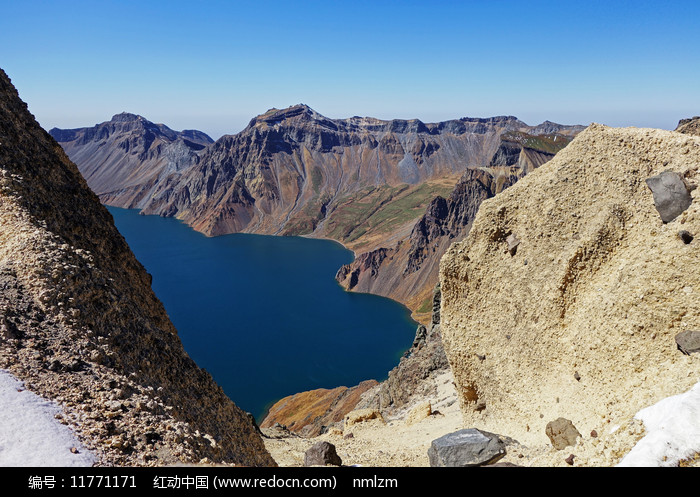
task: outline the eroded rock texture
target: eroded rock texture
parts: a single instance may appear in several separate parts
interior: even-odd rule
[[[615,129],[593,124],[551,160],[497,196],[482,203],[467,239],[452,246],[442,259],[440,273],[442,295],[441,324],[444,347],[453,372],[467,421],[522,441],[545,442],[545,424],[559,417],[570,419],[582,433],[588,433],[603,420],[611,426],[663,398],[686,391],[697,382],[700,361],[679,351],[674,336],[685,330],[697,330],[700,323],[700,273],[694,269],[700,262],[699,251],[677,234],[682,229],[692,235],[700,233],[700,213],[695,186],[700,180],[700,138],[669,131],[631,128]],[[688,185],[692,201],[682,213],[664,224],[645,180],[671,170]],[[514,234],[519,242],[514,253],[508,241]]]
[[[87,447],[95,451],[104,465],[156,465],[197,462],[204,460],[257,466],[274,464],[248,416],[233,404],[208,374],[188,357],[163,307],[150,288],[151,279],[114,226],[112,218],[58,144],[35,121],[5,73],[0,70],[0,366],[24,381],[28,389],[60,404],[64,410],[64,422],[72,426]]]

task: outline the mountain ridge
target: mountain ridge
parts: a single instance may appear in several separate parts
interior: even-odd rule
[[[357,255],[384,247],[410,235],[413,226],[436,196],[448,196],[465,171],[478,168],[509,167],[516,163],[524,172],[538,166],[583,128],[546,122],[531,127],[513,116],[457,119],[435,123],[401,119],[389,120],[355,116],[345,119],[329,119],[303,103],[283,109],[271,109],[253,118],[242,132],[223,136],[197,150],[186,148],[180,138],[161,148],[144,146],[145,140],[133,135],[108,142],[89,127],[68,132],[52,129],[53,136],[70,140],[60,142],[105,205],[140,209],[142,213],[178,218],[208,236],[238,232],[280,235],[296,235],[333,239],[354,251]],[[117,123],[102,123],[103,128],[118,129],[122,122],[133,123],[134,114],[116,114]],[[437,281],[434,270],[420,285],[426,296]],[[543,135],[531,135],[531,129],[549,132]],[[177,149],[176,161],[165,156]],[[145,150],[161,152],[148,155]],[[403,296],[396,299],[408,303]]]

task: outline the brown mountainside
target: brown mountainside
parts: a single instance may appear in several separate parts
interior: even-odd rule
[[[340,269],[335,278],[349,290],[372,293],[389,297],[404,303],[415,312],[414,317],[426,323],[431,309],[432,290],[438,280],[439,260],[451,244],[464,238],[467,234],[482,201],[492,197],[549,160],[570,142],[575,130],[571,130],[569,136],[556,133],[537,135],[520,132],[511,132],[501,135],[500,144],[486,167],[470,168],[464,173],[455,187],[447,198],[437,196],[432,201],[421,218],[416,222],[411,231],[392,246],[379,248],[359,255],[356,260]],[[551,127],[542,126],[543,131],[552,131]]]
[[[329,119],[302,104],[282,110],[273,109],[253,119],[242,133],[225,136],[200,150],[184,147],[185,139],[170,131],[171,144],[146,148],[138,134],[167,128],[130,115],[118,115],[108,123],[80,130],[51,130],[105,204],[140,209],[143,213],[177,217],[208,236],[236,232],[324,237],[337,240],[361,255],[355,266],[384,264],[381,273],[357,278],[368,283],[344,285],[349,288],[389,296],[414,307],[428,297],[437,279],[437,261],[448,243],[464,231],[458,226],[450,226],[461,214],[441,220],[440,241],[425,238],[438,235],[434,227],[424,234],[425,226],[413,227],[428,208],[436,209],[434,198],[448,196],[461,176],[476,177],[494,191],[545,162],[583,128],[579,126],[564,126],[549,122],[530,127],[514,117],[470,118],[427,124],[417,120],[381,120],[370,118]],[[176,166],[163,156],[175,150],[183,151]],[[478,193],[460,183],[453,196]],[[124,143],[137,143],[129,149]],[[377,262],[389,253],[387,261]]]
[[[96,452],[102,465],[156,465],[198,462],[205,458],[211,461],[258,466],[274,464],[248,415],[239,409],[205,371],[201,369],[188,357],[163,307],[150,288],[150,277],[114,226],[112,218],[58,144],[35,121],[5,73],[0,70],[0,366],[25,382],[27,388],[62,405],[64,422],[72,427],[87,447]]]
[[[179,177],[183,169],[189,168],[198,161],[198,153],[214,141],[208,136],[197,130],[174,131],[162,124],[155,124],[140,116],[124,112],[116,115],[109,121],[91,127],[65,130],[54,128],[49,132],[54,139],[60,143],[71,159],[80,166],[80,171],[93,191],[100,196],[118,195],[126,205],[137,207],[147,201],[152,188],[165,178]]]
[[[678,125],[675,131],[677,131],[685,134],[689,134],[697,136],[700,136],[700,116],[696,116],[694,117],[680,120]]]
[[[529,139],[531,129],[571,136],[580,129],[548,123],[535,127],[528,126],[513,117],[469,118],[430,124],[415,120],[383,121],[371,118],[328,119],[303,104],[281,110],[273,109],[253,119],[245,130],[235,135],[227,135],[189,157],[189,164],[184,156],[178,166],[157,168],[158,176],[143,172],[155,167],[144,161],[158,157],[166,147],[150,147],[151,153],[130,149],[123,144],[144,141],[135,137],[133,126],[125,130],[130,139],[113,138],[111,147],[93,128],[81,130],[51,130],[105,204],[142,209],[144,213],[178,217],[205,234],[214,235],[241,231],[268,234],[287,234],[325,236],[344,242],[353,241],[376,226],[363,226],[374,213],[420,185],[436,182],[450,188],[468,167],[488,166],[497,150],[504,156],[497,160],[506,163],[512,150],[503,145],[513,140],[518,153],[520,146],[515,142]],[[115,166],[126,153],[143,161],[138,173],[123,174]],[[97,127],[118,130],[123,114]],[[425,190],[420,200],[426,205],[435,192]],[[395,228],[408,219],[396,219],[387,224]],[[542,162],[533,154],[534,166]],[[97,147],[105,150],[96,154]]]

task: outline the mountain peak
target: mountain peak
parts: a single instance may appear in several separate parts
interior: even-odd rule
[[[331,120],[320,114],[305,104],[301,103],[282,109],[273,108],[251,120],[249,125],[258,127],[263,126],[273,126],[282,122],[297,123],[330,123]]]
[[[147,121],[146,119],[139,115],[127,112],[123,112],[114,115],[111,120],[113,122],[121,122],[142,121]]]

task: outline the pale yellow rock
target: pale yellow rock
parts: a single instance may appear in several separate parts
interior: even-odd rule
[[[408,413],[406,417],[405,424],[410,425],[415,424],[427,418],[432,415],[432,407],[430,401],[424,402],[412,408]]]
[[[686,356],[678,351],[673,337],[681,331],[700,328],[700,292],[684,290],[700,287],[700,202],[697,188],[692,191],[693,202],[682,215],[665,225],[660,218],[645,179],[669,169],[681,174],[690,185],[700,184],[700,139],[670,131],[632,128],[615,129],[593,124],[549,162],[500,194],[482,204],[467,240],[454,244],[441,261],[442,307],[442,334],[464,417],[464,424],[511,437],[524,444],[546,446],[545,424],[561,416],[571,420],[584,436],[583,444],[594,446],[588,435],[594,428],[605,439],[614,434],[612,427],[627,424],[637,411],[668,396],[685,392],[700,379],[700,355]],[[614,463],[622,451],[608,449],[600,464]],[[507,238],[514,232],[520,242],[513,256],[508,251]],[[677,234],[682,228],[697,237],[686,245]]]
[[[372,420],[378,420],[384,423],[384,419],[379,411],[375,409],[371,409],[360,409],[352,411],[345,416],[344,420],[344,424],[345,428],[351,427],[356,424]]]

